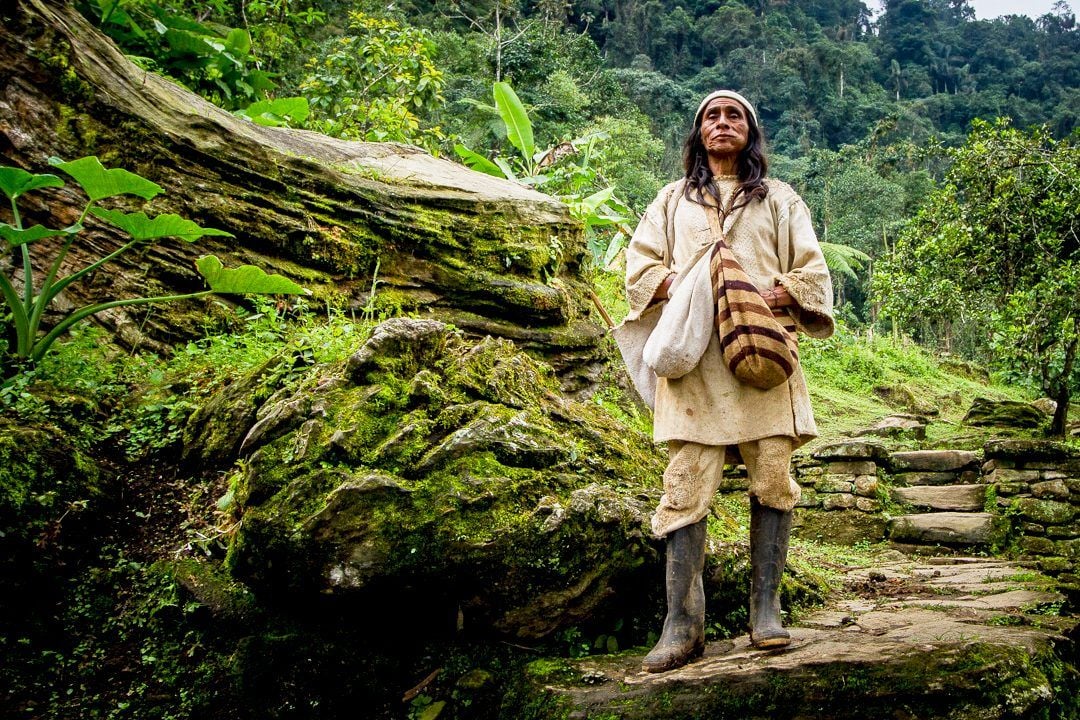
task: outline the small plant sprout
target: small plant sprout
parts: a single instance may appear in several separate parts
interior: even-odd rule
[[[75,223],[61,230],[37,225],[24,227],[17,201],[22,195],[39,189],[63,187],[65,183],[58,175],[34,174],[17,167],[0,166],[0,189],[10,201],[12,219],[10,223],[0,223],[0,235],[12,250],[21,256],[22,289],[20,293],[12,279],[0,274],[0,289],[9,314],[14,342],[7,347],[7,354],[16,360],[0,376],[17,374],[22,366],[39,362],[57,339],[77,323],[101,311],[117,307],[157,303],[201,297],[213,294],[304,294],[309,292],[282,275],[271,275],[252,265],[227,270],[215,256],[202,256],[194,263],[210,289],[183,294],[117,299],[74,309],[45,332],[41,326],[43,316],[50,303],[68,286],[94,272],[122,254],[139,246],[170,238],[193,242],[205,236],[234,237],[226,231],[204,227],[174,214],[162,214],[152,218],[142,212],[125,212],[98,207],[100,200],[130,194],[148,201],[163,191],[159,185],[121,168],[106,169],[95,156],[88,156],[68,162],[52,158],[49,163],[73,179],[86,194],[87,201]],[[131,239],[114,251],[63,277],[57,277],[65,259],[84,226],[83,222],[88,214],[123,231]],[[47,238],[60,238],[61,245],[43,276],[35,280],[32,264],[32,245]]]

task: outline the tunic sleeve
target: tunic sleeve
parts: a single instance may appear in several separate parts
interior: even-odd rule
[[[786,273],[776,278],[776,282],[784,286],[799,306],[793,314],[798,329],[811,337],[826,338],[834,333],[833,306],[833,292],[830,274],[812,225],[809,210],[801,198],[795,198],[778,224],[780,247],[787,246]]]
[[[670,245],[667,235],[669,224],[667,219],[668,204],[674,189],[670,186],[662,191],[649,207],[637,227],[626,251],[626,293],[629,306],[628,321],[636,320],[648,306],[660,285],[672,273],[668,266],[672,260],[667,256]]]

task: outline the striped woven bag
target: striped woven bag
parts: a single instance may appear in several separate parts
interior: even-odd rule
[[[710,267],[713,287],[716,293],[716,323],[723,359],[737,379],[756,388],[766,390],[784,383],[791,376],[798,361],[798,352],[794,323],[786,310],[773,311],[737,260],[727,244],[722,222],[715,207],[703,206],[716,240],[712,252]]]

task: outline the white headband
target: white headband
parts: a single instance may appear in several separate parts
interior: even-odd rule
[[[759,125],[757,115],[754,107],[745,97],[736,92],[728,90],[718,90],[706,96],[702,101],[695,115],[694,125],[698,125],[701,116],[707,105],[712,101],[719,98],[725,98],[734,100],[739,103],[749,112],[753,119],[755,126]]]

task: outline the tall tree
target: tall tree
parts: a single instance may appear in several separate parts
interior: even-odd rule
[[[1080,341],[1080,178],[1080,148],[1075,139],[1055,141],[1045,129],[1021,132],[1002,120],[992,125],[978,120],[965,145],[951,152],[953,163],[940,190],[934,194],[897,243],[894,254],[878,264],[875,275],[876,290],[887,316],[911,329],[924,320],[946,327],[952,323],[973,323],[987,330],[985,344],[996,364],[1015,377],[1026,379],[1058,402],[1051,429],[1054,434],[1064,434],[1071,395],[1080,387],[1080,365],[1076,362]]]

